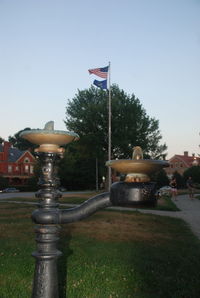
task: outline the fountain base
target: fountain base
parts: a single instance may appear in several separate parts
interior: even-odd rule
[[[156,195],[155,196],[156,188],[156,183],[152,182],[134,182],[130,183],[124,182],[117,182],[113,184],[112,185],[110,195],[110,199],[113,205],[122,205],[120,206],[129,205],[136,205],[134,206],[148,205],[155,206],[157,202]]]

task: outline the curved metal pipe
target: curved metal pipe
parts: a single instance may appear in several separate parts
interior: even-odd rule
[[[99,210],[107,207],[112,206],[112,204],[110,200],[110,194],[111,193],[107,192],[98,195],[89,199],[80,205],[76,207],[62,210],[63,209],[57,209],[45,210],[41,208],[42,209],[35,210],[32,214],[32,219],[35,223],[40,224],[56,224],[69,223],[81,220],[89,216]]]
[[[78,221],[83,219],[89,216],[94,213],[100,209],[108,207],[112,205],[110,201],[110,194],[111,193],[107,192],[98,195],[89,199],[79,206],[78,207],[62,210],[61,208],[59,218],[60,219],[60,223],[68,223]]]

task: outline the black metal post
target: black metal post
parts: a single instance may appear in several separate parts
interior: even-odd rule
[[[33,289],[32,298],[59,298],[58,287],[57,261],[57,259],[62,253],[56,249],[56,244],[59,239],[57,236],[59,227],[52,225],[46,225],[44,226],[38,226],[36,229],[37,236],[36,237],[37,247],[37,251],[32,254],[36,259],[36,260]]]
[[[41,164],[41,176],[39,181],[40,189],[36,194],[39,199],[39,209],[32,212],[32,219],[37,225],[35,229],[36,235],[37,251],[32,254],[36,259],[34,278],[33,287],[32,298],[59,298],[57,266],[57,258],[63,254],[57,249],[57,242],[60,240],[58,236],[60,227],[58,224],[63,223],[68,223],[80,220],[87,217],[100,209],[111,206],[109,193],[102,193],[88,200],[79,206],[69,209],[63,210],[59,210],[59,206],[58,199],[63,196],[57,189],[59,185],[59,180],[57,176],[57,161],[62,157],[60,153],[51,153],[41,152],[36,154],[39,159]]]
[[[36,235],[37,251],[32,254],[36,259],[32,298],[59,298],[58,289],[57,263],[57,259],[61,254],[61,252],[57,250],[57,243],[59,239],[58,235],[59,231],[59,225],[40,224],[35,227]],[[39,182],[41,189],[36,193],[36,197],[40,198],[39,205],[39,210],[43,213],[51,213],[58,212],[58,198],[61,197],[61,193],[57,189],[59,182],[57,175],[57,168],[56,164],[60,157],[60,155],[56,153],[47,153],[44,152],[36,154],[39,159],[41,164],[41,176]]]

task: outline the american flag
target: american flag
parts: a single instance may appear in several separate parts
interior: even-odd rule
[[[107,67],[100,68],[90,69],[88,70],[90,74],[94,74],[102,78],[103,78],[107,79],[108,71],[109,66],[105,66]]]

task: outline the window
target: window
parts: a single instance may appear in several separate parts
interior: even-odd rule
[[[12,166],[10,165],[8,165],[8,173],[11,173],[12,171]]]
[[[25,163],[29,163],[30,161],[30,160],[27,156],[24,160]]]
[[[30,173],[33,174],[34,172],[34,167],[32,166],[30,166]]]
[[[27,165],[25,165],[25,173],[28,173],[29,171],[29,166]]]
[[[19,169],[19,167],[17,165],[15,169],[17,172]]]

